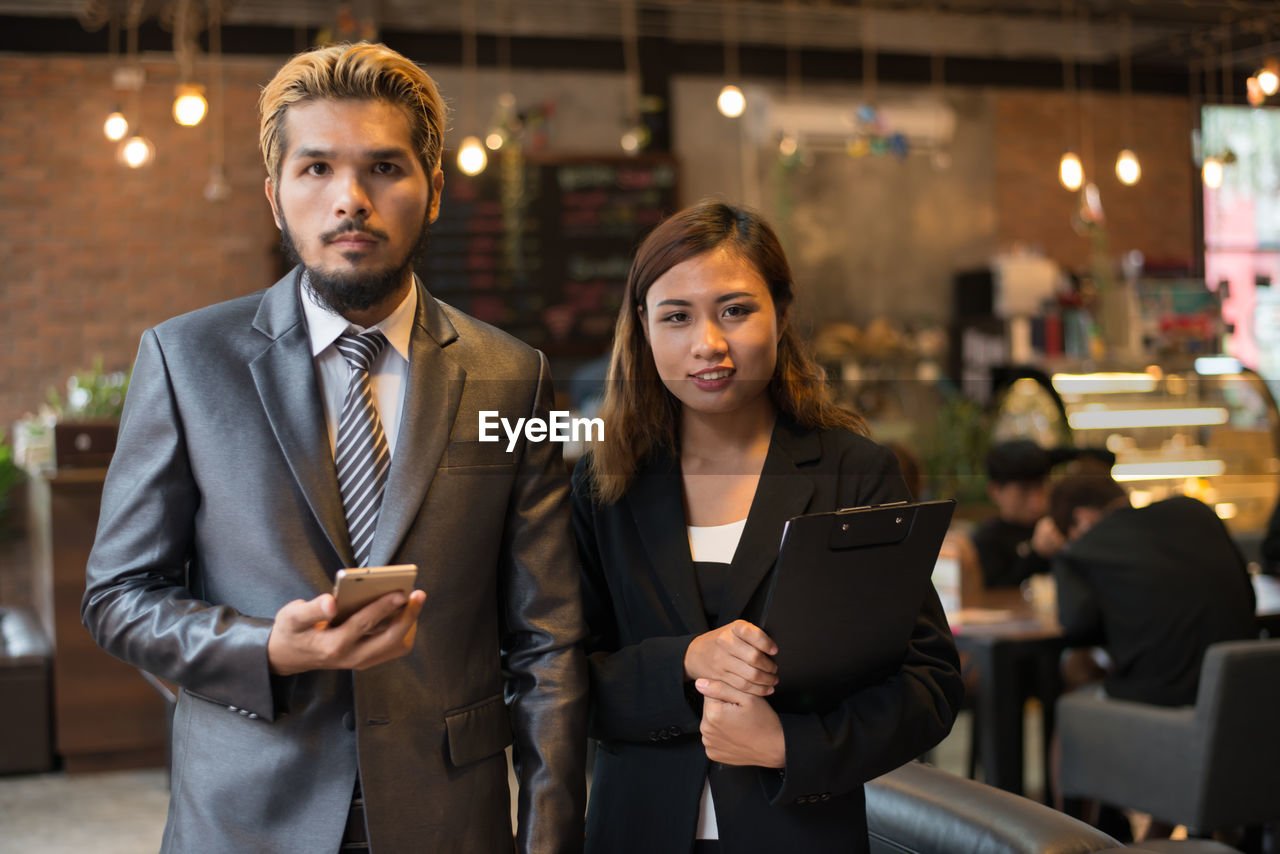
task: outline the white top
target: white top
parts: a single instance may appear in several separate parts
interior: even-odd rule
[[[714,526],[687,526],[691,556],[694,562],[731,563],[746,523],[746,518],[729,524]],[[704,780],[704,786],[700,802],[698,822],[695,839],[719,839],[714,803],[708,780]]]
[[[696,562],[731,563],[746,522],[746,518],[738,521],[716,526],[687,526],[692,560]]]
[[[411,333],[416,312],[417,286],[410,288],[406,297],[390,315],[368,329],[380,329],[391,346],[384,347],[369,369],[375,400],[390,454],[394,455],[405,394]],[[300,280],[301,298],[318,382],[325,410],[331,453],[335,448],[338,421],[353,369],[333,344],[340,335],[348,332],[361,333],[368,330],[352,323],[317,300],[307,287],[304,280]]]

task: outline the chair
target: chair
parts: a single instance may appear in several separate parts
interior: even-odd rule
[[[1135,844],[1125,849],[1110,836],[1084,822],[1023,797],[919,763],[909,763],[869,782],[865,788],[870,854],[1087,854],[1091,852],[1159,852],[1163,854],[1237,854],[1236,850],[1212,841],[1199,840]]]
[[[1063,795],[1088,798],[1145,812],[1168,823],[1185,825],[1192,836],[1206,836],[1216,830],[1265,824],[1280,819],[1280,676],[1280,640],[1249,640],[1214,644],[1206,651],[1195,706],[1170,708],[1079,694],[1066,695],[1059,700],[1057,717],[1062,749],[1061,786]]]

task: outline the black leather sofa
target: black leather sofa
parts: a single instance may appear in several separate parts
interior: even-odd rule
[[[919,763],[910,763],[866,784],[866,799],[871,854],[1086,854],[1090,852],[1161,852],[1165,854],[1232,854],[1236,849],[1208,840],[1143,842],[1126,847],[1098,829],[1037,802]]]

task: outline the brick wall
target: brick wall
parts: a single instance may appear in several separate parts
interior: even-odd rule
[[[194,130],[176,126],[168,113],[177,74],[172,61],[146,61],[147,82],[141,98],[143,131],[157,144],[156,162],[137,172],[118,166],[100,125],[119,96],[110,83],[111,64],[104,58],[1,55],[0,60],[0,428],[40,405],[48,390],[101,354],[110,369],[131,364],[142,329],[175,314],[256,290],[275,280],[277,233],[262,195],[263,169],[257,147],[255,103],[259,86],[272,75],[280,60],[233,59],[226,64],[226,152],[231,198],[212,204],[201,195],[210,171],[215,114]],[[1087,171],[1098,176],[1114,254],[1137,247],[1151,260],[1192,264],[1194,171],[1189,155],[1190,111],[1184,98],[1135,96],[1132,135],[1145,172],[1137,187],[1122,187],[1114,176],[1113,159],[1121,144],[1122,107],[1116,95],[1095,95],[1085,100],[1093,146],[1085,155]],[[1020,241],[1041,245],[1051,257],[1074,270],[1088,266],[1088,243],[1069,224],[1079,200],[1056,182],[1057,163],[1064,146],[1065,99],[1061,92],[993,91],[991,193],[996,209],[991,246]],[[546,83],[551,93],[566,85],[558,79]],[[692,163],[696,152],[680,153]]]
[[[1134,248],[1143,252],[1149,262],[1194,267],[1194,188],[1198,175],[1192,162],[1190,137],[1193,113],[1185,97],[1135,96],[1132,100],[1132,142],[1125,143],[1123,100],[1117,96],[1096,94],[1083,98],[1083,140],[1072,144],[1084,162],[1086,179],[1098,183],[1113,257]],[[1058,164],[1068,142],[1068,127],[1081,127],[1062,92],[1006,91],[995,94],[995,192],[999,246],[1019,242],[1040,245],[1048,256],[1071,270],[1088,268],[1089,241],[1072,229],[1071,220],[1080,203],[1079,194],[1066,191],[1057,181]],[[1115,157],[1123,147],[1134,148],[1143,170],[1140,182],[1129,188],[1120,183],[1114,172]]]
[[[257,148],[255,106],[258,88],[279,64],[263,60],[226,64],[226,172],[233,191],[226,201],[211,203],[201,195],[211,170],[215,113],[197,128],[179,128],[168,114],[177,75],[173,62],[144,62],[147,79],[141,98],[141,129],[157,146],[152,165],[136,172],[114,162],[115,146],[102,136],[102,122],[123,93],[113,91],[108,59],[2,55],[0,59],[0,427],[6,432],[14,419],[39,407],[51,385],[61,387],[67,376],[102,356],[108,370],[131,365],[142,330],[170,316],[258,289],[274,281],[277,232],[262,194],[264,171]]]

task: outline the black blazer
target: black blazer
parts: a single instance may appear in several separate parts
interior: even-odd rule
[[[678,462],[666,455],[646,467],[620,501],[602,506],[592,501],[584,462],[579,463],[573,478],[574,523],[582,561],[592,699],[591,732],[599,740],[587,821],[587,852],[674,854],[692,849],[702,783],[709,773],[724,854],[785,851],[862,852],[868,846],[862,784],[930,749],[949,732],[963,692],[954,643],[936,593],[929,596],[922,609],[903,668],[896,676],[848,695],[826,714],[781,714],[786,746],[786,771],[710,764],[700,741],[701,698],[683,676],[683,655],[692,638],[708,630],[689,552]],[[757,623],[786,518],[801,514],[908,498],[894,455],[869,440],[844,431],[805,431],[780,415],[731,570],[720,613],[722,624],[741,618]]]

